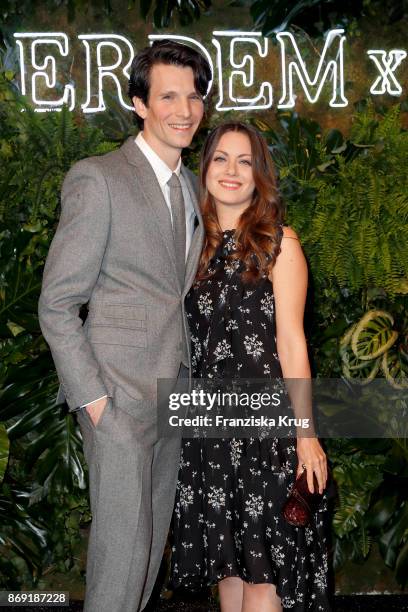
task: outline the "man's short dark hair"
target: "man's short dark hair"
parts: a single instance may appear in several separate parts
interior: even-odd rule
[[[211,70],[208,61],[203,55],[189,46],[172,41],[164,40],[156,40],[152,46],[142,49],[133,60],[131,67],[128,89],[128,94],[132,102],[134,96],[141,99],[147,107],[150,88],[150,76],[152,67],[157,64],[165,64],[191,68],[194,75],[194,82],[196,91],[203,96],[207,93],[208,85],[211,79]],[[136,115],[139,128],[143,130],[143,119]]]

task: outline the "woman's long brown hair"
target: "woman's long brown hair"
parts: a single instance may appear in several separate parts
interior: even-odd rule
[[[251,203],[241,215],[235,234],[236,249],[231,255],[231,259],[239,259],[243,261],[246,269],[242,275],[243,282],[256,282],[264,273],[269,274],[280,251],[279,239],[281,230],[279,226],[283,221],[283,209],[278,192],[275,168],[265,140],[253,127],[239,122],[228,122],[218,126],[208,136],[204,146],[200,162],[200,199],[206,236],[197,274],[198,279],[208,278],[207,267],[223,237],[223,233],[218,221],[214,199],[206,188],[207,171],[221,137],[228,132],[239,132],[248,136],[251,146],[253,176],[255,187]]]

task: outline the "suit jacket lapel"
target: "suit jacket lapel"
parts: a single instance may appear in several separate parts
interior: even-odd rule
[[[178,278],[173,235],[169,211],[156,176],[150,164],[139,148],[135,143],[133,137],[129,137],[122,146],[122,151],[126,157],[128,162],[134,166],[135,178],[135,186],[138,190],[138,196],[141,190],[153,213],[152,218],[156,224],[166,247],[170,258],[174,266],[176,276]]]
[[[198,222],[193,235],[187,259],[186,266],[185,280],[184,284],[183,297],[184,298],[190,288],[196,274],[197,268],[203,245],[204,237],[204,226],[200,208],[197,198],[196,192],[184,165],[181,165],[181,172],[184,178],[190,194]]]

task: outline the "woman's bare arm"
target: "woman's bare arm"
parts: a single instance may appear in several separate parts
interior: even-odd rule
[[[313,433],[311,375],[303,324],[308,278],[307,264],[300,243],[296,234],[291,228],[285,227],[281,245],[281,251],[272,270],[270,278],[272,282],[275,300],[276,328],[277,349],[284,379],[286,383],[296,417],[309,418]],[[306,464],[309,490],[313,491],[313,472],[315,472],[319,485],[319,491],[323,491],[327,478],[327,464],[325,454],[317,438],[309,433],[304,438],[304,434],[297,437],[297,452],[299,461],[298,474],[302,471],[302,464]]]

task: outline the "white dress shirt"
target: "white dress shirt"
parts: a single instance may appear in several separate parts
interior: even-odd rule
[[[172,213],[170,199],[170,188],[168,182],[173,172],[167,165],[150,146],[143,137],[143,132],[139,132],[135,140],[135,142],[147,159],[152,167],[158,181],[168,208],[170,213],[171,222],[173,223]],[[186,229],[186,260],[194,231],[195,211],[191,197],[183,176],[180,171],[181,165],[181,159],[179,159],[178,165],[174,171],[180,180],[185,207]]]
[[[172,225],[173,221],[170,198],[170,189],[168,182],[171,177],[173,172],[149,145],[143,137],[143,132],[139,132],[135,140],[136,144],[150,163],[158,181],[166,203],[169,210]],[[186,260],[191,243],[192,237],[194,232],[195,212],[192,200],[183,176],[180,171],[181,165],[181,157],[174,172],[179,178],[182,190],[185,207],[186,229]],[[99,400],[108,397],[105,395],[82,406],[80,408],[90,405]]]

